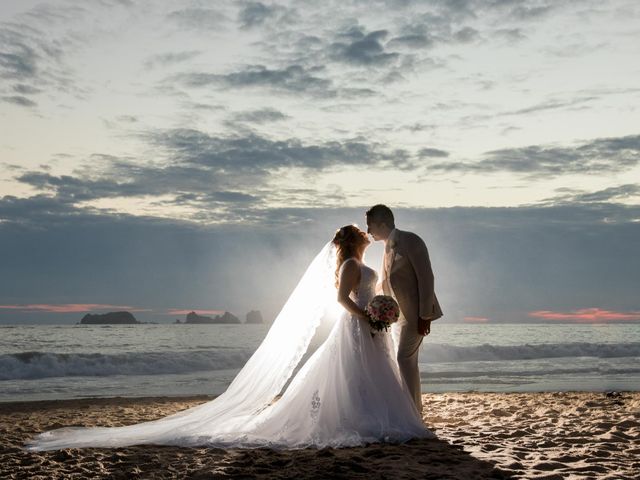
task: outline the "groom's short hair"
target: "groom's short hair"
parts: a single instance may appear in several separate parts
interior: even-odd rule
[[[384,223],[388,227],[392,229],[395,228],[395,223],[393,214],[390,208],[385,205],[381,204],[377,204],[370,208],[366,213],[366,218],[371,222],[379,224]]]

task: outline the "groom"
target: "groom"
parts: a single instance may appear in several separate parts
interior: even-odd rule
[[[413,397],[418,411],[422,412],[420,376],[418,366],[418,352],[424,336],[429,335],[431,321],[440,318],[443,314],[434,291],[434,278],[427,248],[422,239],[413,233],[396,229],[392,211],[385,205],[378,204],[366,211],[367,231],[375,240],[382,240],[386,243],[383,264],[382,286],[384,294],[394,297],[398,302],[401,312],[396,328],[397,359],[401,373],[409,390]]]

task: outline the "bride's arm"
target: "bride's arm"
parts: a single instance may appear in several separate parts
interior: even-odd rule
[[[359,283],[361,274],[359,265],[354,261],[348,261],[344,265],[340,273],[339,279],[338,294],[337,300],[348,312],[362,319],[367,320],[366,312],[356,304],[349,296],[351,292]]]

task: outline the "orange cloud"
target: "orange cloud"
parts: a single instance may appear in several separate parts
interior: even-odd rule
[[[559,321],[567,321],[575,323],[602,323],[611,322],[634,321],[640,321],[640,312],[618,312],[594,308],[581,309],[570,312],[557,312],[545,310],[530,312],[529,316],[546,320]]]
[[[170,309],[164,314],[169,315],[185,315],[192,312],[192,311],[200,315],[221,315],[225,313],[223,310],[209,310],[205,309],[203,310],[199,309],[195,310],[181,309]]]
[[[29,304],[25,305],[0,305],[0,309],[16,310],[26,312],[66,313],[79,313],[96,310],[124,310],[132,312],[138,312],[151,311],[151,309],[145,309],[129,306],[101,304]]]
[[[464,316],[463,321],[466,323],[488,323],[489,319],[485,317],[468,316]]]

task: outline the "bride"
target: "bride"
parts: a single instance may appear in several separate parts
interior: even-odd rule
[[[429,438],[435,436],[424,425],[398,370],[391,335],[384,332],[372,334],[365,317],[364,308],[375,294],[377,273],[363,262],[363,254],[370,242],[366,233],[351,224],[338,230],[333,238],[314,259],[273,324],[264,340],[224,393],[211,401],[157,420],[121,427],[68,427],[41,433],[27,443],[27,449],[35,451],[80,447],[118,447],[143,444],[253,448],[257,447],[286,448],[358,446],[374,442],[403,442],[413,438]],[[294,372],[321,322],[334,322],[329,336],[294,376]]]

